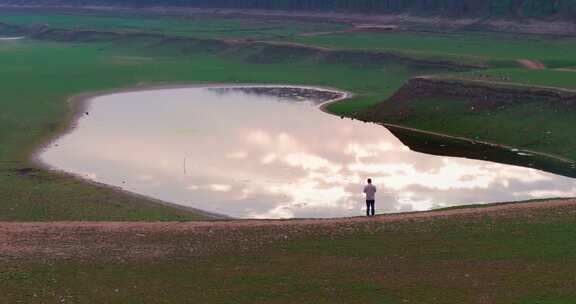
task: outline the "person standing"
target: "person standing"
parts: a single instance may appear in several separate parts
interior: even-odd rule
[[[375,194],[377,191],[376,187],[372,184],[372,182],[371,178],[367,178],[367,184],[364,188],[363,192],[365,193],[366,197],[366,208],[367,206],[366,212],[367,216],[374,216],[375,214]]]

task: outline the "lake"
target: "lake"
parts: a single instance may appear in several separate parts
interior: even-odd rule
[[[362,190],[365,179],[371,177],[378,188],[376,209],[379,214],[427,210],[458,205],[555,197],[576,196],[574,179],[529,168],[471,159],[431,155],[412,151],[385,128],[379,125],[337,117],[323,112],[318,107],[319,103],[339,96],[333,92],[290,87],[282,89],[270,87],[215,87],[168,88],[116,93],[92,98],[73,129],[46,147],[39,155],[39,160],[51,168],[65,171],[92,180],[158,199],[238,218],[316,218],[362,216],[365,205]]]

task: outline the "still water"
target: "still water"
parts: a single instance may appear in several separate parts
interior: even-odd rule
[[[362,191],[364,179],[372,177],[377,187],[377,213],[385,213],[426,210],[453,205],[530,199],[547,197],[576,196],[576,185],[573,179],[527,168],[462,158],[435,156],[411,151],[382,126],[332,116],[317,109],[319,101],[335,97],[330,94],[294,94],[294,90],[279,94],[282,90],[205,88],[180,88],[120,93],[93,98],[73,131],[56,140],[40,154],[40,160],[52,168],[63,170],[99,182],[120,187],[126,190],[171,202],[229,216],[243,218],[337,217],[362,215],[364,207]]]

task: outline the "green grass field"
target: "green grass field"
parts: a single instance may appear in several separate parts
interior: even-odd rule
[[[419,99],[410,101],[411,115],[398,121],[390,118],[390,122],[418,129],[431,131],[483,141],[495,143],[500,143],[519,148],[552,154],[574,160],[576,156],[576,140],[572,135],[573,126],[576,119],[576,112],[567,111],[562,107],[555,108],[547,105],[540,105],[535,103],[512,105],[502,109],[474,112],[469,110],[469,102],[464,100]]]
[[[7,11],[0,18],[0,22],[23,25],[43,24],[58,28],[68,28],[141,31],[159,33],[174,36],[222,39],[249,38],[253,39],[292,42],[337,49],[381,51],[392,52],[417,57],[436,59],[448,59],[467,62],[487,62],[497,66],[514,67],[516,59],[525,59],[538,60],[552,67],[565,67],[576,66],[576,59],[571,52],[576,46],[576,39],[571,37],[548,37],[544,36],[472,31],[431,31],[413,32],[395,31],[379,33],[375,32],[342,32],[350,29],[351,25],[332,23],[327,23],[248,19],[244,18],[217,18],[202,16],[191,18],[163,17],[150,17],[102,14],[96,15],[80,15],[61,13]]]
[[[387,51],[406,53],[419,57],[451,58],[468,61],[489,62],[496,65],[513,65],[516,59],[526,59],[539,60],[548,65],[556,67],[575,65],[576,59],[570,50],[576,48],[576,38],[546,38],[538,36],[533,36],[491,33],[465,32],[436,33],[432,32],[414,32],[360,33],[339,33],[327,35],[293,38],[297,42],[336,48]]]
[[[193,233],[156,231],[144,234],[130,232],[125,234],[97,233],[89,229],[46,234],[9,245],[30,246],[55,242],[71,256],[43,250],[36,259],[27,260],[22,256],[0,258],[0,303],[447,303],[575,304],[575,283],[576,259],[574,207],[522,211],[512,215],[486,215],[387,223],[369,222],[321,227],[287,228],[200,229]],[[332,105],[329,110],[342,115],[355,115],[387,98],[413,76],[434,73],[455,77],[573,88],[576,73],[551,70],[535,71],[517,68],[496,69],[459,73],[418,69],[394,64],[378,65],[300,60],[271,60],[258,63],[251,59],[253,49],[217,55],[205,50],[186,52],[169,47],[147,47],[145,43],[93,42],[57,42],[26,39],[0,42],[0,221],[182,221],[207,219],[201,214],[169,207],[60,174],[37,169],[29,160],[33,151],[68,125],[71,111],[66,99],[79,93],[128,88],[138,84],[195,83],[283,83],[334,87],[356,93],[353,99]],[[13,13],[0,16],[0,21],[21,24],[49,23],[54,26],[138,30],[190,37],[217,38],[251,37],[307,43],[347,49],[391,50],[430,57],[492,62],[499,66],[511,65],[518,55],[560,67],[576,67],[571,39],[520,38],[511,42],[485,34],[414,35],[409,33],[365,34],[301,37],[297,33],[342,30],[340,25],[208,20],[180,20],[117,16],[87,16]],[[419,118],[403,123],[427,130],[434,130],[576,157],[576,143],[571,133],[576,116],[573,112],[529,105],[470,115],[461,101],[437,100],[437,104],[415,103]],[[90,260],[76,254],[74,247],[103,241],[116,250],[95,249]],[[164,258],[138,256],[141,248],[154,248],[168,255]],[[66,238],[75,232],[82,236],[78,242]]]
[[[26,25],[35,24],[44,24],[58,28],[73,28],[153,32],[169,35],[187,37],[232,39],[236,38],[275,39],[311,32],[337,31],[348,27],[344,25],[325,23],[308,23],[285,21],[237,19],[230,18],[224,19],[215,19],[207,17],[186,18],[164,17],[145,18],[137,15],[130,16],[125,14],[119,15],[102,14],[98,15],[80,15],[61,13],[39,13],[33,14],[21,12],[7,12],[0,17],[0,21],[12,24]]]

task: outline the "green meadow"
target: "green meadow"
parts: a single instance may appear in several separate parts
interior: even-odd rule
[[[1,16],[0,22],[23,25],[42,24],[57,28],[72,28],[154,32],[172,36],[219,39],[252,39],[285,42],[293,42],[336,49],[391,52],[419,58],[446,59],[468,62],[487,62],[495,66],[514,67],[517,59],[538,60],[552,67],[561,67],[576,66],[576,59],[571,52],[576,46],[576,38],[570,37],[499,33],[468,30],[454,31],[445,31],[433,28],[419,31],[359,32],[349,31],[353,26],[345,24],[318,22],[279,21],[274,19],[251,19],[235,17],[216,18],[199,15],[191,18],[177,17],[149,17],[151,16],[102,14],[81,15],[69,13],[34,13],[9,11]]]
[[[425,130],[487,142],[504,144],[510,146],[555,155],[574,160],[576,155],[576,140],[573,135],[574,120],[576,122],[576,112],[567,111],[562,107],[557,107],[535,103],[511,105],[496,110],[475,112],[469,110],[468,102],[464,100],[424,99],[417,99],[410,102],[411,113],[410,117],[398,121],[390,120],[390,122],[417,129]]]
[[[104,240],[117,251],[96,250],[86,256],[49,253],[49,258],[28,260],[21,257],[0,259],[0,303],[438,303],[480,303],[559,304],[576,302],[574,277],[576,256],[574,206],[560,208],[525,210],[509,213],[390,222],[369,221],[322,226],[201,229],[192,232],[148,231],[144,234],[99,233],[94,230],[68,231],[85,237],[79,242],[62,243],[68,249]],[[302,43],[340,49],[391,51],[408,56],[487,63],[488,69],[456,72],[390,63],[316,61],[301,55],[290,61],[251,47],[219,54],[208,49],[186,50],[168,45],[151,47],[150,41],[129,42],[115,41],[72,42],[28,39],[0,42],[0,221],[190,221],[211,219],[201,213],[167,206],[97,184],[90,184],[63,173],[45,171],[30,160],[36,150],[67,127],[74,115],[68,98],[85,92],[104,92],[147,84],[246,83],[279,83],[333,87],[354,93],[354,98],[331,105],[328,109],[338,115],[357,116],[392,95],[412,77],[431,74],[460,79],[491,81],[506,85],[536,85],[575,89],[576,73],[557,70],[527,70],[514,63],[517,58],[535,59],[555,68],[576,67],[573,51],[576,40],[556,37],[514,36],[489,33],[338,33],[303,37],[302,33],[342,31],[347,25],[250,20],[182,19],[113,15],[83,15],[21,12],[0,14],[0,22],[25,25],[46,24],[56,27],[150,32],[173,36],[217,39],[246,38]],[[403,125],[541,151],[576,159],[576,141],[572,133],[576,112],[534,104],[513,106],[486,112],[469,113],[466,101],[453,100],[413,101],[416,115]],[[166,249],[164,258],[138,256],[141,248]],[[33,245],[31,239],[18,244]]]
[[[231,39],[238,38],[269,39],[286,37],[311,32],[326,32],[342,30],[349,27],[345,25],[326,23],[307,23],[286,21],[256,20],[232,18],[220,19],[199,16],[194,18],[162,17],[144,17],[137,15],[130,15],[98,14],[84,15],[60,13],[39,13],[33,14],[21,12],[8,12],[0,17],[0,22],[22,25],[45,24],[58,28],[77,28],[126,31],[141,31],[165,34],[175,36],[203,38]]]
[[[297,42],[327,47],[359,50],[386,51],[408,54],[417,57],[440,58],[447,58],[456,60],[476,62],[487,62],[495,66],[514,66],[517,59],[525,59],[538,60],[553,67],[569,66],[576,64],[576,59],[571,50],[576,47],[576,39],[565,37],[545,37],[534,35],[519,35],[500,33],[483,33],[474,31],[438,32],[396,32],[392,31],[381,33],[338,33],[308,37],[299,36],[293,39]]]

